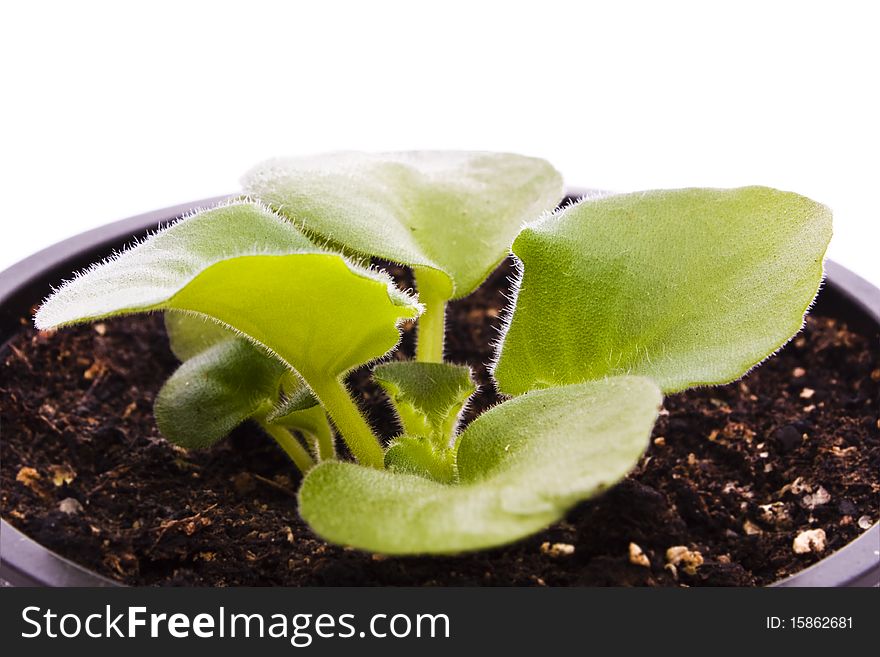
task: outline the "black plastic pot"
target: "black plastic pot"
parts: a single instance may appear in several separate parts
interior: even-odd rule
[[[194,203],[171,207],[112,223],[61,242],[30,256],[0,274],[0,345],[10,339],[19,328],[19,319],[29,313],[31,307],[44,298],[53,284],[57,284],[76,270],[81,269],[155,228],[197,208],[209,207],[226,197],[217,197]],[[0,580],[16,586],[114,586],[118,584],[68,560],[41,546],[4,521],[0,521]],[[812,566],[778,583],[773,586],[880,586],[880,522],[851,543]],[[836,263],[826,262],[827,281],[817,301],[817,311],[844,319],[850,326],[869,332],[880,332],[880,290]]]

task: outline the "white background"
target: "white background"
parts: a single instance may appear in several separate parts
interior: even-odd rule
[[[566,2],[378,2],[189,2],[9,2],[0,19],[2,232],[0,270],[38,249],[90,227],[157,208],[238,190],[238,175],[262,158],[343,149],[379,150],[425,148],[500,150],[543,156],[561,170],[570,184],[623,191],[661,187],[767,185],[798,191],[832,206],[836,232],[830,256],[880,285],[878,202],[880,131],[878,22],[872,2]]]

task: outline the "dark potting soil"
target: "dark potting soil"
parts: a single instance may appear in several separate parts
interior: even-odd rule
[[[880,516],[880,354],[876,335],[859,335],[831,317],[809,317],[805,330],[776,357],[734,384],[668,396],[651,445],[633,475],[600,498],[577,506],[563,522],[511,546],[457,557],[391,558],[327,544],[314,536],[296,514],[297,473],[280,449],[255,426],[243,425],[229,439],[206,451],[186,451],[164,441],[156,429],[151,410],[157,390],[177,365],[168,348],[160,316],[119,319],[53,333],[37,333],[23,317],[21,332],[0,351],[0,457],[2,517],[47,547],[102,574],[129,584],[189,585],[763,585],[797,571],[853,540]],[[510,264],[505,262],[479,292],[449,307],[447,355],[451,361],[471,364],[481,385],[466,421],[498,401],[486,369],[504,305]],[[362,369],[350,379],[378,432],[389,438],[397,424],[384,397]],[[395,357],[412,357],[414,337],[410,326]],[[800,534],[806,552],[796,553],[793,543]]]

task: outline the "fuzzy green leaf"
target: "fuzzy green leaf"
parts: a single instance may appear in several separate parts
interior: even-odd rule
[[[362,462],[381,468],[384,456],[382,448],[341,382],[345,372],[384,355],[400,341],[398,322],[417,317],[422,307],[410,296],[400,291],[387,275],[352,264],[340,255],[318,250],[288,222],[254,204],[237,204],[202,213],[177,223],[134,248],[95,267],[56,291],[39,310],[34,321],[42,329],[129,313],[174,310],[211,318],[268,350],[301,375],[334,420],[353,453]]]
[[[316,466],[306,477],[299,494],[300,514],[319,535],[337,543],[389,554],[454,553],[506,544],[542,529],[561,518],[576,503],[596,495],[620,480],[634,465],[647,445],[662,397],[654,382],[641,377],[621,377],[607,380],[536,391],[508,401],[484,413],[461,434],[457,447],[458,484],[446,485],[417,475],[375,470],[349,463],[330,462]]]
[[[395,439],[385,452],[385,468],[392,472],[414,474],[444,483],[452,483],[454,476],[454,451],[447,447],[438,447],[425,437],[419,436],[402,436]]]
[[[277,388],[284,369],[282,364],[267,357],[255,346],[243,339],[233,337],[211,347],[183,363],[165,383],[156,399],[154,408],[158,427],[165,437],[176,444],[189,448],[207,448],[223,438],[234,428],[267,407],[268,400],[277,394]]]
[[[167,300],[164,306],[203,314],[235,328],[246,336],[270,349],[302,375],[307,382],[339,377],[353,368],[383,355],[395,346],[400,338],[397,322],[418,316],[419,309],[414,300],[401,297],[390,280],[352,265],[339,255],[326,253],[310,254],[304,253],[284,256],[247,256],[228,259],[212,265]]]
[[[318,248],[288,222],[258,204],[237,202],[188,216],[118,255],[92,267],[65,284],[47,299],[36,314],[35,323],[39,328],[52,328],[135,311],[161,309],[166,301],[206,268],[227,258],[244,255],[318,252]]]
[[[359,253],[401,263],[433,273],[419,276],[421,282],[429,278],[436,295],[444,299],[463,297],[475,290],[508,253],[509,245],[523,223],[554,207],[562,197],[562,181],[559,173],[543,160],[511,154],[437,151],[368,154],[348,152],[304,158],[270,160],[255,167],[242,179],[245,191],[267,203],[312,232]]]
[[[523,276],[512,319],[502,345],[494,374],[502,391],[508,394],[622,374],[636,374],[654,378],[665,392],[733,381],[779,348],[797,332],[822,280],[824,254],[831,235],[831,213],[826,207],[798,195],[757,186],[732,190],[690,189],[635,193],[582,202],[523,229],[512,248],[523,264]]]
[[[283,423],[284,419],[288,416],[304,411],[308,410],[318,405],[319,403],[313,392],[306,386],[300,382],[296,381],[293,388],[285,392],[285,396],[281,400],[272,410],[268,415],[266,419],[270,422],[278,421]]]
[[[353,265],[337,254],[321,252],[287,222],[253,204],[236,204],[205,212],[179,222],[128,251],[93,268],[60,288],[40,308],[35,319],[39,328],[49,328],[122,314],[160,310],[176,310],[212,318],[275,353],[305,377],[332,378],[384,354],[399,341],[398,321],[417,316],[419,309],[413,299],[398,291],[389,278]]]
[[[439,448],[451,444],[454,426],[465,402],[475,390],[469,367],[444,363],[430,363],[410,361],[391,361],[377,366],[373,372],[373,377],[386,391],[399,414],[405,434],[431,437]]]

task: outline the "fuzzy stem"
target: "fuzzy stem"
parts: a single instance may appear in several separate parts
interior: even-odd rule
[[[335,458],[336,456],[334,439],[330,425],[325,413],[322,412],[323,420],[316,423],[314,434],[317,444],[318,459],[322,461]]]
[[[318,462],[336,458],[335,443],[331,427],[325,409],[319,405],[312,408],[297,412],[281,423],[288,428],[296,430],[304,435],[313,454]]]
[[[380,469],[384,467],[384,451],[379,440],[375,435],[351,396],[342,380],[312,381],[310,383],[313,391],[325,409],[352,453],[361,464],[375,467]]]
[[[442,298],[430,296],[420,292],[420,299],[425,305],[425,311],[418,320],[418,330],[416,350],[416,360],[423,362],[442,362],[444,345],[446,301]]]
[[[264,429],[281,447],[291,459],[302,473],[307,472],[314,464],[314,460],[302,444],[285,428],[277,424],[261,423]]]

